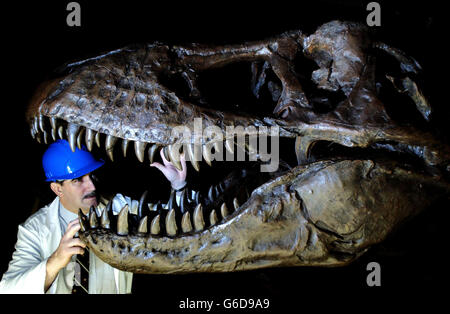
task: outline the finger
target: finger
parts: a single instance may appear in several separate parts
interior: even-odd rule
[[[170,174],[170,170],[161,164],[157,162],[153,162],[155,163],[150,164],[150,166],[155,167],[161,171],[166,177]]]
[[[63,237],[66,238],[70,239],[74,237],[76,233],[80,230],[81,226],[78,220],[75,222],[73,222],[69,223],[68,228],[67,228],[65,233]]]
[[[85,251],[83,248],[79,247],[72,247],[67,250],[67,253],[71,255],[84,255]]]
[[[184,151],[180,156],[180,160],[182,165],[182,169],[181,173],[184,177],[185,179],[187,170],[185,156]]]
[[[165,156],[162,148],[160,151],[160,153],[161,157],[165,166],[167,166],[171,163],[165,158]]]
[[[73,238],[73,239],[67,242],[67,246],[70,247],[80,247],[84,248],[88,245],[78,238]]]

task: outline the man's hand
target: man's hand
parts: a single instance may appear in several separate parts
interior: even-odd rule
[[[184,153],[180,155],[180,161],[182,165],[182,171],[178,170],[173,164],[166,159],[164,155],[163,151],[161,149],[160,154],[164,164],[163,166],[161,163],[155,162],[149,165],[158,168],[164,175],[171,184],[172,188],[176,190],[182,188],[186,183],[186,175],[187,171],[185,158]]]
[[[80,224],[78,218],[69,223],[66,231],[62,238],[58,247],[55,252],[51,255],[47,261],[46,270],[47,270],[44,288],[46,292],[55,279],[58,273],[62,268],[66,267],[69,262],[74,254],[84,254],[84,249],[87,245],[78,238],[74,238],[75,234],[80,230]]]

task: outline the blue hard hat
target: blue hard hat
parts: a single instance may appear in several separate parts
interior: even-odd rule
[[[77,146],[74,153],[71,149],[68,141],[60,139],[51,144],[45,152],[42,159],[43,166],[46,177],[46,182],[51,181],[73,179],[83,176],[95,170],[104,164],[104,160],[96,160],[91,153],[87,151],[84,145],[80,150]]]

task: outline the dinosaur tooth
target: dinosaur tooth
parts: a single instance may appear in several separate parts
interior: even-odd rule
[[[48,135],[46,131],[43,131],[43,135],[44,143],[47,144],[48,144]]]
[[[193,144],[188,144],[187,147],[188,158],[191,163],[193,167],[197,172],[200,170],[199,167],[199,161],[196,157],[195,152],[195,145]]]
[[[79,125],[73,123],[69,123],[66,131],[69,144],[72,151],[73,152],[75,152],[77,135],[79,131],[80,128]]]
[[[51,131],[51,135],[53,140],[56,141],[56,137],[57,131],[56,129],[52,129]]]
[[[64,137],[64,126],[60,125],[58,128],[58,135],[60,139],[63,139]]]
[[[98,147],[100,148],[101,147],[100,136],[101,133],[99,132],[98,131],[95,135],[95,142],[97,146]]]
[[[85,128],[81,127],[77,137],[77,146],[80,150],[82,146],[82,140],[84,133]]]
[[[234,139],[226,139],[225,142],[225,147],[229,153],[234,154]]]
[[[87,218],[83,213],[80,207],[79,210],[78,214],[79,218],[80,226],[80,231],[83,232],[89,229],[89,225],[87,219]]]
[[[49,117],[50,124],[52,129],[56,130],[57,128],[57,119],[54,117]]]
[[[36,115],[33,119],[33,128],[35,131],[35,133],[39,133],[40,132],[39,129],[39,125],[38,118]]]
[[[52,138],[55,142],[56,140],[57,129],[57,125],[56,118],[55,117],[50,117],[49,119],[51,127],[51,132]]]
[[[182,224],[182,231],[186,233],[192,231],[192,225],[190,219],[190,212],[188,211],[186,211],[183,216],[182,219],[181,226]]]
[[[45,132],[45,127],[44,116],[41,114],[39,114],[38,123],[39,127],[42,132]]]
[[[143,162],[145,157],[145,150],[147,143],[145,142],[136,141],[134,142],[135,152],[136,156],[140,162]]]
[[[154,217],[151,223],[151,229],[150,231],[152,235],[158,235],[160,232],[160,215],[156,215],[158,216]]]
[[[98,227],[98,223],[96,211],[94,206],[92,206],[90,207],[89,218],[89,223],[91,228],[93,229]]]
[[[308,137],[304,136],[297,136],[295,142],[295,151],[298,163],[298,165],[306,164],[308,161],[310,157],[310,152],[316,141]]]
[[[153,163],[155,155],[158,150],[159,146],[155,144],[151,144],[148,150],[148,154],[150,162],[151,163]]]
[[[210,220],[210,224],[211,226],[216,224],[218,220],[217,215],[215,209],[213,209],[210,213],[209,218]]]
[[[180,150],[179,152],[180,145],[178,144],[173,144],[168,146],[168,152],[172,163],[178,170],[182,171],[182,167],[180,159]]]
[[[208,197],[211,202],[213,202],[215,198],[213,192],[213,185],[211,185],[208,191]]]
[[[33,127],[30,127],[30,133],[33,139],[35,139],[35,132]]]
[[[176,191],[172,189],[171,192],[167,205],[169,209],[171,209],[177,207],[176,196]]]
[[[170,156],[168,150],[168,146],[164,146],[163,148],[163,152],[164,156],[167,161],[170,161]]]
[[[185,189],[181,192],[180,201],[180,209],[181,213],[183,213],[187,211],[188,201],[187,193],[187,189]]]
[[[215,152],[221,152],[222,150],[222,142],[216,141],[213,144],[213,146],[215,150]]]
[[[175,217],[175,210],[173,207],[169,212],[166,217],[166,231],[168,235],[172,236],[176,235],[177,231],[177,229]]]
[[[125,139],[123,139],[122,142],[122,147],[123,157],[125,158],[127,153],[127,149],[129,144],[129,140]]]
[[[236,211],[238,209],[240,205],[236,197],[233,199],[233,205]]]
[[[195,200],[195,204],[199,204],[200,198],[200,191],[197,191],[195,194],[194,198]]]
[[[95,131],[91,129],[87,128],[86,130],[85,137],[85,142],[88,150],[91,151],[93,146],[95,135]]]
[[[202,204],[198,204],[195,209],[194,212],[194,226],[196,231],[200,231],[204,229],[205,223],[203,217],[203,211]]]
[[[139,201],[138,210],[138,217],[142,217],[144,205],[148,194],[148,190],[145,190],[141,196]]]
[[[112,201],[110,201],[106,207],[104,209],[102,213],[101,218],[100,225],[101,223],[102,228],[106,229],[110,229],[110,221],[109,216],[112,206]]]
[[[140,220],[137,232],[141,234],[146,234],[148,231],[147,223],[148,219],[148,216],[145,216]]]
[[[113,155],[114,147],[115,143],[116,143],[118,138],[115,137],[111,135],[107,135],[105,142],[105,149],[107,154],[111,161],[114,161]]]
[[[128,211],[129,207],[127,203],[121,210],[118,216],[117,223],[117,234],[120,235],[128,235]]]
[[[211,166],[213,165],[211,163],[212,161],[211,151],[209,145],[206,145],[206,144],[202,146],[202,151],[203,157],[208,165]]]
[[[226,218],[224,217],[228,216],[229,212],[226,204],[225,202],[223,203],[222,203],[220,211],[221,211],[222,218]]]

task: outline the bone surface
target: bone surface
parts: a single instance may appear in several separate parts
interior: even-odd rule
[[[149,211],[142,196],[138,215],[133,215],[124,207],[115,218],[105,209],[98,223],[95,211],[88,217],[79,212],[81,225],[80,236],[101,259],[117,268],[138,273],[173,273],[238,271],[267,267],[294,266],[342,266],[354,261],[373,245],[381,242],[404,222],[426,208],[436,199],[449,193],[450,147],[429,129],[410,123],[400,123],[391,116],[378,91],[380,80],[378,54],[392,58],[402,71],[398,78],[381,73],[383,79],[400,99],[398,107],[410,101],[425,125],[431,121],[433,109],[415,78],[422,69],[413,59],[397,49],[372,39],[366,26],[352,22],[331,21],[320,26],[311,34],[296,30],[258,41],[222,46],[194,45],[179,46],[156,43],[126,47],[101,56],[69,65],[64,75],[46,83],[34,95],[27,110],[31,136],[40,143],[47,143],[58,136],[68,140],[72,151],[84,141],[90,151],[95,143],[113,162],[117,162],[113,147],[121,145],[125,156],[129,145],[134,147],[134,159],[144,165],[159,158],[160,152],[180,170],[179,153],[184,152],[194,170],[208,177],[207,188],[190,196],[182,195],[181,204],[177,205],[175,192],[156,201]],[[212,151],[240,152],[257,157],[257,162],[263,162],[249,142],[238,142],[238,137],[226,136],[219,141],[205,136],[197,143],[193,137],[183,138],[173,136],[172,130],[180,126],[192,126],[199,117],[203,128],[214,127],[226,134],[226,126],[257,127],[261,135],[271,135],[270,128],[277,127],[279,138],[292,142],[279,148],[281,152],[288,152],[296,159],[295,164],[273,172],[265,178],[262,173],[247,180],[243,174],[218,183],[214,173],[217,163]],[[243,113],[232,106],[216,109],[205,101],[197,80],[205,71],[248,62],[252,77],[249,86],[254,97],[269,93],[268,112]],[[161,78],[167,75],[179,76],[188,81],[189,96],[168,87]],[[314,70],[301,79],[294,71],[298,55],[314,65]],[[343,155],[332,155],[336,148]],[[269,81],[269,72],[274,78]]]

